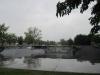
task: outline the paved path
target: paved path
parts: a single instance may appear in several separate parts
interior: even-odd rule
[[[2,52],[0,53],[3,54],[5,56],[16,57],[14,58],[20,57],[29,56],[33,54],[36,55],[42,55],[46,52],[42,49],[41,50],[39,49],[33,50],[25,48],[26,49],[6,49]]]

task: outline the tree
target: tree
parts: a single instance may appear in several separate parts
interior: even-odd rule
[[[55,41],[51,41],[47,40],[46,42],[45,40],[45,45],[56,45],[56,42]]]
[[[67,45],[73,45],[74,43],[72,39],[71,38],[67,40]]]
[[[69,15],[72,11],[74,9],[75,9],[79,8],[80,5],[80,14],[81,13],[83,13],[85,11],[89,8],[89,4],[92,2],[96,2],[97,3],[93,5],[91,11],[91,17],[89,18],[90,22],[90,24],[94,27],[92,28],[90,33],[93,35],[99,31],[100,29],[100,24],[99,26],[100,20],[100,0],[66,0],[63,2],[58,2],[57,5],[57,11],[56,15],[57,17],[60,16],[60,17],[65,15]]]
[[[39,28],[34,27],[30,27],[29,29],[28,27],[28,32],[25,32],[25,42],[28,44],[36,44],[41,38],[41,30],[37,29]]]
[[[60,42],[61,45],[67,45],[67,41],[65,39],[61,39]]]
[[[84,35],[81,34],[77,35],[74,39],[75,46],[76,45],[90,45],[91,43],[91,39],[88,35]]]
[[[7,33],[6,36],[6,41],[9,45],[14,44],[17,42],[17,36],[13,33]]]
[[[95,35],[93,38],[93,42],[97,43],[95,44],[100,44],[100,35]]]
[[[61,45],[73,45],[74,43],[74,42],[71,38],[67,40],[63,39],[61,39],[60,42]]]
[[[24,41],[23,37],[22,36],[18,36],[20,37],[17,37],[17,41],[19,45],[22,45]]]
[[[0,42],[2,47],[3,47],[6,40],[6,35],[8,28],[8,27],[4,25],[6,24],[0,24]]]

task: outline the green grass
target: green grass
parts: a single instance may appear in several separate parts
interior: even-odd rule
[[[82,73],[78,73],[64,72],[58,72],[46,71],[42,71],[32,70],[28,70],[14,69],[10,69],[4,68],[0,68],[0,75],[100,75],[100,74],[88,74]]]

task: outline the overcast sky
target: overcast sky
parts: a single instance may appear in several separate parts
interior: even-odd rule
[[[9,32],[16,33],[19,37],[19,35],[23,35],[25,31],[27,31],[28,28],[33,26],[33,27],[35,26],[41,30],[42,32],[43,41],[44,40],[53,40],[57,41],[63,38],[67,40],[67,39],[75,37],[75,35],[80,34],[88,34],[91,28],[91,24],[90,26],[88,18],[92,15],[90,15],[90,10],[87,11],[82,14],[79,13],[79,9],[73,11],[69,16],[65,16],[61,18],[57,18],[56,15],[56,5],[59,0],[0,0],[0,24],[4,23],[8,26],[10,27],[9,30]]]

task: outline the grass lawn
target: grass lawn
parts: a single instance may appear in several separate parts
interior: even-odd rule
[[[10,69],[4,68],[0,68],[0,75],[100,75],[100,74],[89,74],[81,73],[77,73],[63,72],[57,72],[43,71],[32,70],[28,70],[14,69]]]

